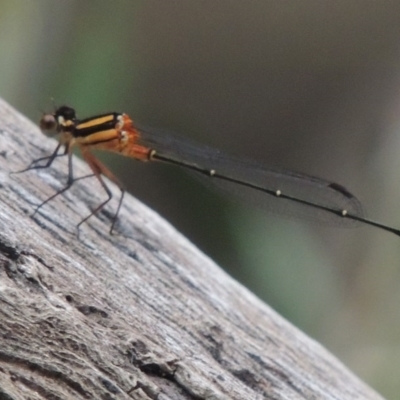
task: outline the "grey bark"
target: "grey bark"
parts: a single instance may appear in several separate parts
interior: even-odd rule
[[[379,395],[358,379],[320,345],[293,326],[219,268],[158,215],[129,195],[123,203],[117,235],[109,236],[110,216],[116,200],[82,227],[79,239],[76,234],[76,224],[105,198],[95,179],[78,180],[69,191],[48,203],[32,218],[35,206],[61,188],[66,180],[66,160],[60,157],[51,168],[10,175],[9,172],[23,169],[34,159],[50,154],[56,142],[40,133],[37,127],[1,100],[0,102],[0,399],[251,399],[382,399]],[[79,159],[74,159],[76,177],[87,174],[89,169]],[[118,196],[118,189],[112,186],[113,193]]]

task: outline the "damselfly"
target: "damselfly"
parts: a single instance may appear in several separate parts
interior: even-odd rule
[[[215,149],[188,141],[180,137],[154,130],[142,128],[134,124],[128,114],[113,112],[79,120],[76,116],[75,110],[66,106],[58,107],[53,114],[44,114],[40,121],[40,126],[43,131],[56,131],[59,135],[59,142],[52,155],[35,160],[23,171],[49,167],[57,156],[68,156],[68,177],[66,186],[44,201],[36,208],[35,213],[45,204],[70,188],[75,181],[91,176],[96,176],[107,195],[107,199],[96,207],[92,212],[79,223],[77,228],[105,206],[112,199],[112,193],[103,178],[107,177],[120,188],[121,194],[116,212],[113,218],[110,231],[112,233],[121,207],[125,191],[124,187],[114,174],[93,155],[92,150],[102,150],[114,152],[142,161],[156,161],[176,165],[207,177],[226,189],[269,209],[282,214],[298,216],[344,226],[362,223],[400,235],[400,230],[369,219],[364,216],[360,201],[342,185],[318,178],[294,172],[267,168],[261,164],[251,161],[226,155]],[[73,174],[72,151],[74,146],[79,148],[83,158],[92,170],[92,174],[76,179]]]

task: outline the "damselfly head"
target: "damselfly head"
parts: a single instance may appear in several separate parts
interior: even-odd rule
[[[64,128],[69,127],[73,127],[75,123],[76,119],[76,114],[74,109],[70,107],[66,106],[61,106],[55,110],[53,114],[48,113],[44,113],[41,118],[39,123],[40,127],[43,132],[60,131]]]

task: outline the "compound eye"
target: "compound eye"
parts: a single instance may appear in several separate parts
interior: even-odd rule
[[[44,114],[40,120],[39,125],[41,130],[46,132],[47,131],[52,131],[56,130],[57,124],[57,122],[54,115],[52,114]]]
[[[71,120],[71,121],[75,120],[76,116],[75,111],[73,108],[66,106],[61,106],[56,110],[55,114],[58,118],[58,116],[62,116],[64,120],[68,121]]]

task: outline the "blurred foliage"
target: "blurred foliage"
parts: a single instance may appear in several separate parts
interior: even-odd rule
[[[0,95],[35,121],[43,110],[64,103],[74,106],[81,117],[114,110],[127,112],[141,123],[171,129],[214,146],[277,166],[299,170],[339,182],[358,194],[373,218],[399,226],[400,185],[397,178],[399,167],[399,82],[400,3],[351,1],[322,2],[317,0],[295,1],[178,0],[174,1],[151,0],[19,1],[0,0]],[[157,210],[221,265],[291,321],[325,345],[363,378],[388,398],[399,398],[400,386],[398,375],[400,340],[399,239],[387,233],[368,228],[341,230],[320,227],[261,213],[206,189],[189,176],[173,168],[142,164],[105,154],[104,159],[136,196]]]

